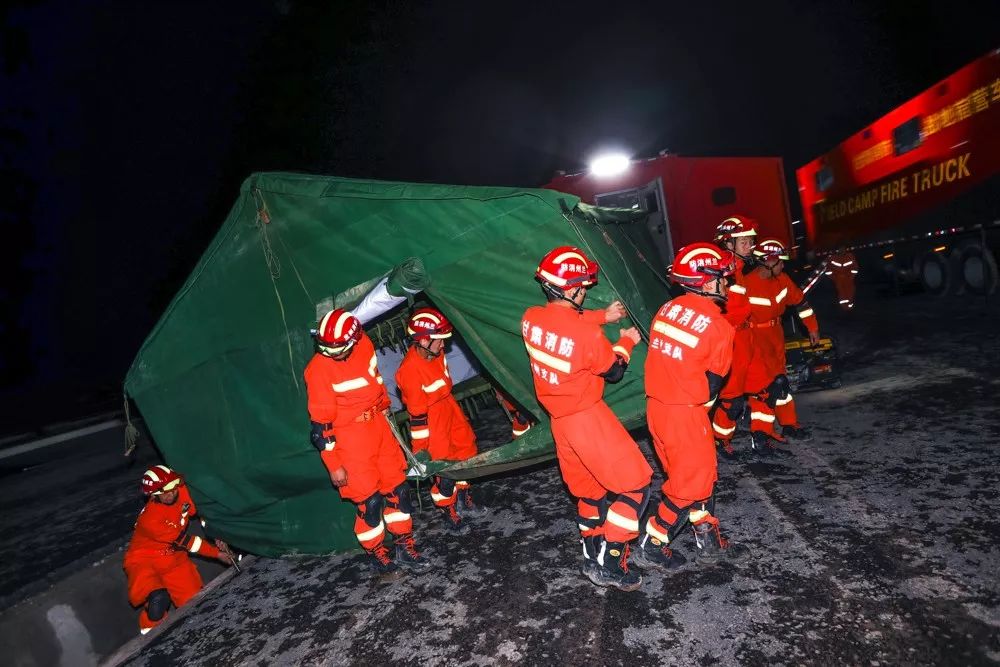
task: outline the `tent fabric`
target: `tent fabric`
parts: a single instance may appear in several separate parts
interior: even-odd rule
[[[354,506],[341,502],[308,438],[309,424],[302,372],[314,350],[310,334],[319,308],[361,284],[374,285],[403,262],[420,259],[429,284],[423,294],[452,320],[464,344],[485,371],[515,400],[544,420],[524,437],[443,472],[468,477],[552,457],[552,440],[531,387],[530,370],[519,332],[522,311],[543,299],[532,276],[541,255],[560,244],[579,245],[600,262],[603,272],[586,305],[601,309],[618,297],[629,306],[635,324],[645,332],[656,308],[668,297],[664,287],[636,255],[643,250],[625,240],[628,215],[579,205],[577,197],[547,190],[380,182],[284,173],[262,173],[249,176],[219,232],[142,346],[126,378],[126,391],[133,397],[168,464],[182,472],[215,533],[243,549],[260,554],[323,553],[356,548],[353,528]],[[642,425],[645,407],[642,373],[645,346],[638,347],[624,381],[608,387],[607,401],[628,426]],[[617,339],[618,324],[608,334]]]

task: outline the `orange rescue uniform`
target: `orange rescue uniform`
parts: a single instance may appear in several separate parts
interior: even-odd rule
[[[127,576],[129,601],[135,608],[144,605],[151,592],[160,589],[166,589],[174,606],[179,608],[188,602],[203,586],[202,578],[188,553],[195,553],[211,558],[217,558],[220,552],[215,545],[201,537],[187,534],[190,522],[196,513],[196,507],[185,485],[180,485],[177,499],[171,506],[149,499],[136,520],[133,536],[124,556],[124,568]],[[150,619],[144,606],[139,618],[140,630],[144,633],[161,622],[165,616],[155,621]]]
[[[734,335],[731,370],[713,413],[713,429],[715,438],[727,443],[732,440],[736,429],[736,420],[742,410],[742,398],[746,392],[746,377],[751,358],[751,342],[752,336],[749,326],[751,310],[746,291],[744,271],[745,263],[741,258],[736,257],[735,283],[729,287],[724,318],[735,330]]]
[[[404,535],[412,532],[412,520],[408,513],[399,511],[395,490],[405,482],[405,458],[384,414],[390,404],[378,366],[374,347],[367,335],[363,334],[350,355],[339,361],[316,353],[304,371],[308,397],[308,409],[311,420],[325,425],[324,435],[336,437],[333,446],[320,454],[329,473],[343,467],[347,473],[347,484],[338,489],[341,497],[359,505],[359,514],[355,522],[355,532],[363,548],[371,550],[383,542],[385,528],[395,535]],[[384,521],[373,527],[362,518],[365,501],[376,493],[384,494],[388,501],[383,510]]]
[[[766,277],[763,273],[766,269],[760,268],[745,277],[745,284],[751,308],[749,327],[752,333],[751,348],[751,360],[746,382],[751,412],[751,430],[765,433],[771,437],[781,440],[775,429],[775,421],[782,425],[798,426],[793,397],[790,392],[776,392],[774,383],[780,379],[787,382],[786,374],[785,341],[781,318],[787,307],[798,307],[798,313],[807,330],[814,333],[818,331],[818,323],[812,309],[805,301],[804,294],[784,272],[774,277]]]
[[[436,357],[428,359],[422,358],[415,344],[406,353],[395,376],[403,401],[410,415],[410,435],[414,451],[428,450],[432,459],[465,460],[477,454],[476,436],[468,420],[452,394],[453,383],[448,370],[446,357],[443,352]],[[433,500],[438,507],[448,507],[457,501],[456,488],[460,491],[469,487],[468,481],[457,481],[453,487],[436,479],[431,491]]]
[[[579,524],[583,538],[604,535],[607,542],[626,542],[638,536],[638,519],[645,503],[652,471],[635,442],[603,399],[604,375],[621,358],[627,363],[635,344],[627,337],[612,345],[597,322],[604,322],[604,313],[599,311],[579,312],[572,308],[550,303],[527,309],[522,320],[523,340],[529,356],[534,386],[538,401],[551,416],[551,429],[562,476],[571,494],[578,499]],[[605,511],[603,501],[609,492],[617,495]]]
[[[734,330],[717,305],[709,298],[694,294],[684,294],[664,304],[653,319],[650,331],[650,347],[645,366],[645,386],[648,399],[647,418],[655,449],[666,474],[662,489],[663,497],[655,513],[647,521],[646,530],[649,535],[667,544],[674,536],[670,532],[678,529],[688,517],[680,517],[681,511],[710,499],[717,477],[716,451],[708,412],[711,398],[707,371],[723,378],[729,371],[733,356]],[[703,509],[690,509],[690,518],[693,525],[709,516]]]
[[[852,252],[837,252],[830,256],[825,274],[831,276],[837,293],[839,307],[845,311],[853,308],[855,292],[855,279],[858,272],[858,263]]]

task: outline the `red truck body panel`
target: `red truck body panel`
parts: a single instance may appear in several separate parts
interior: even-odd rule
[[[810,246],[823,251],[896,226],[967,191],[1000,172],[1000,49],[971,63],[890,112],[822,156],[795,171]]]
[[[589,204],[602,204],[601,196],[643,187],[659,180],[672,248],[676,250],[690,243],[711,241],[718,224],[731,215],[740,214],[756,218],[761,225],[763,235],[775,236],[788,244],[793,239],[782,160],[770,157],[736,158],[708,158],[667,155],[643,160],[635,160],[624,173],[611,177],[598,177],[587,172],[558,176],[543,187],[576,195]]]

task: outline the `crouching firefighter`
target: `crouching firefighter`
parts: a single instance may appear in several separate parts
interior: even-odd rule
[[[641,337],[635,328],[621,329],[621,338],[613,345],[605,336],[600,324],[621,319],[625,308],[583,312],[582,306],[589,288],[597,283],[599,266],[576,247],[561,246],[544,255],[535,273],[548,304],[529,308],[522,318],[522,335],[529,358],[535,392],[540,405],[549,413],[560,471],[570,493],[577,499],[578,520],[584,549],[583,573],[595,584],[630,591],[639,588],[642,576],[628,565],[629,543],[638,536],[638,522],[648,501],[652,471],[635,442],[603,399],[604,382],[619,382],[625,374],[632,350]]]
[[[806,441],[810,436],[799,424],[789,382],[786,373],[785,341],[781,318],[787,307],[795,308],[808,333],[810,343],[816,345],[820,339],[817,320],[801,289],[783,272],[784,262],[790,258],[788,252],[778,239],[766,239],[756,245],[754,252],[759,264],[757,269],[745,277],[745,285],[751,308],[749,324],[752,333],[751,350],[752,357],[747,373],[746,386],[748,390],[751,415],[751,439],[754,449],[765,452],[775,449],[775,442],[782,442],[788,437]],[[776,431],[775,421],[783,427],[780,434]]]
[[[124,557],[124,567],[128,580],[128,598],[133,607],[142,607],[139,617],[140,634],[145,634],[164,620],[171,606],[179,608],[188,602],[203,586],[202,578],[188,554],[196,554],[231,565],[233,561],[223,542],[211,543],[199,536],[188,534],[190,523],[196,513],[196,507],[180,474],[164,465],[157,465],[146,471],[141,479],[141,489],[148,499],[136,522],[133,536]]]
[[[411,516],[413,509],[405,475],[405,461],[398,442],[387,421],[388,400],[373,344],[363,331],[360,321],[350,312],[338,308],[325,315],[314,335],[317,350],[304,372],[308,398],[308,410],[312,425],[310,438],[341,497],[356,505],[355,533],[361,546],[370,556],[375,572],[385,575],[396,574],[399,565],[416,572],[426,571],[431,565],[416,549]],[[388,530],[394,538],[394,550],[384,545],[384,533]]]
[[[413,312],[407,323],[407,331],[413,342],[403,359],[395,376],[402,400],[410,415],[411,444],[415,452],[427,450],[432,460],[462,461],[477,455],[477,441],[472,427],[452,393],[452,383],[445,353],[445,343],[453,334],[453,326],[441,312],[433,308],[421,308]],[[474,504],[469,482],[435,476],[431,492],[435,505],[443,511],[449,530],[456,534],[467,534],[470,529],[464,520],[485,515],[487,510]]]
[[[670,270],[670,277],[687,292],[665,303],[654,317],[650,331],[650,346],[645,365],[645,386],[647,397],[647,419],[655,450],[665,472],[661,501],[645,522],[645,533],[633,555],[634,563],[668,572],[687,561],[670,546],[689,521],[695,534],[699,564],[712,564],[722,556],[739,555],[721,535],[718,520],[715,515],[714,485],[717,480],[717,457],[709,411],[722,388],[732,360],[734,330],[721,311],[727,295],[727,283],[735,270],[735,254],[706,243],[695,243],[680,249]]]

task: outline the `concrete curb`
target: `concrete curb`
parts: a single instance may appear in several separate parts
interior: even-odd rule
[[[114,419],[97,424],[54,435],[29,442],[4,448],[0,452],[0,460],[8,458],[84,436],[104,431],[125,424],[122,419]]]
[[[145,635],[139,635],[122,646],[100,663],[100,667],[117,667],[135,657],[149,644],[168,631],[181,620],[211,592],[216,588],[227,582],[237,574],[235,568],[230,567],[203,587],[185,606],[171,611],[166,620]],[[240,562],[241,571],[248,570],[256,560],[257,556],[247,555]]]

